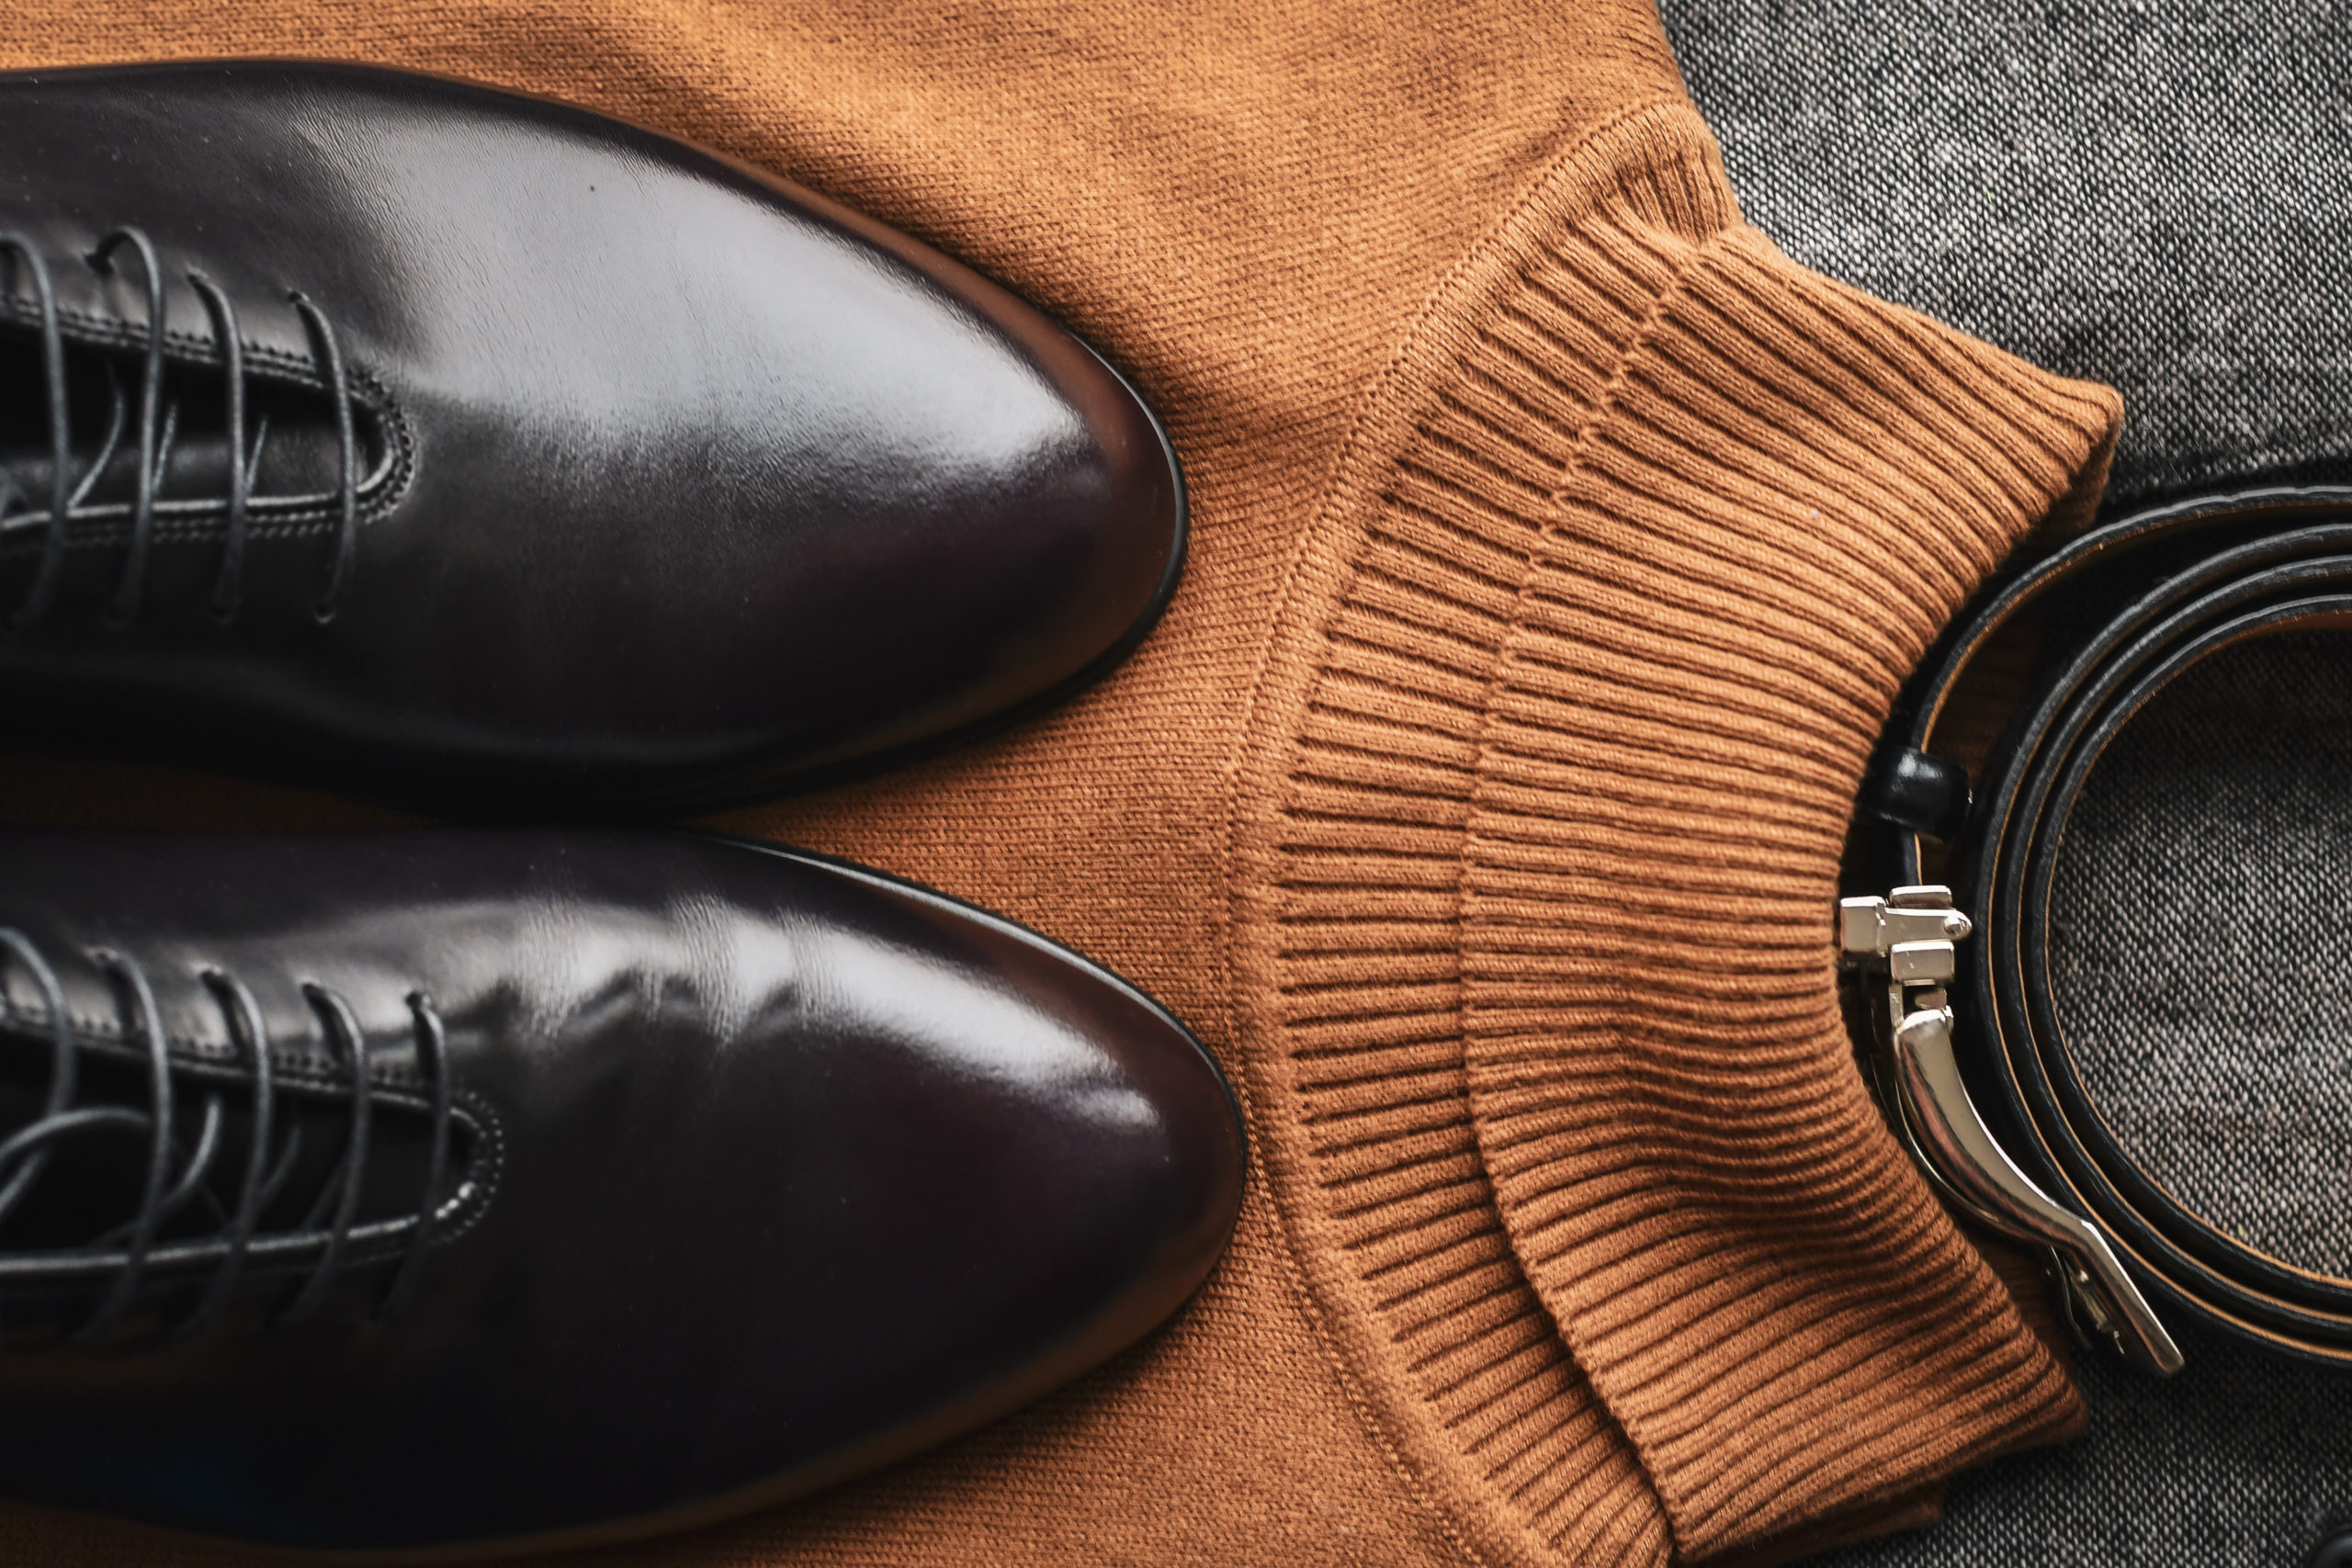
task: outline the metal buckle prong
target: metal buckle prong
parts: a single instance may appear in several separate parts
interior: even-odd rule
[[[2048,1249],[2073,1324],[2087,1324],[2135,1363],[2166,1376],[2184,1365],[2181,1353],[2098,1227],[2045,1195],[2004,1150],[1973,1104],[1962,1077],[1952,1040],[1954,1017],[1943,987],[1957,977],[1957,943],[1973,933],[1969,918],[1955,908],[1949,887],[1927,885],[1896,888],[1890,896],[1841,898],[1838,910],[1840,950],[1847,964],[1888,976],[1886,1030],[1881,1043],[1888,1057],[1896,1131],[1924,1172],[1957,1206],[1993,1230]]]

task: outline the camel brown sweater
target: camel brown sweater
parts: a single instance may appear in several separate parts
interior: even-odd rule
[[[702,141],[827,192],[963,256],[1066,319],[1130,372],[1168,419],[1193,486],[1191,571],[1165,622],[1127,667],[1088,697],[1002,738],[892,777],[737,814],[732,822],[920,878],[1035,924],[1147,985],[1213,1043],[1245,1098],[1256,1164],[1240,1230],[1222,1270],[1165,1332],[1043,1405],[932,1456],[767,1517],[598,1559],[670,1568],[1229,1563],[1556,1568],[1777,1552],[1928,1512],[1939,1477],[2079,1420],[2066,1376],[1900,1154],[1865,1092],[1834,1000],[1830,915],[1838,850],[1863,761],[1898,684],[1953,607],[2029,528],[2094,499],[2119,403],[1802,270],[1742,220],[1646,0],[9,0],[0,67],[227,53],[329,55],[438,70],[575,100]],[[16,810],[273,821],[340,807],[111,772],[15,769]],[[0,1509],[0,1560],[31,1568],[145,1568],[241,1560],[94,1523]]]

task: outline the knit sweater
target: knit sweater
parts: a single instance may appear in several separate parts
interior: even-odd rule
[[[1231,1254],[1185,1314],[1140,1347],[1028,1412],[927,1457],[764,1517],[597,1558],[662,1566],[1226,1564],[1559,1567],[1779,1553],[1928,1513],[1939,1478],[2080,1420],[2066,1374],[1903,1156],[1866,1091],[1836,1003],[1830,908],[1860,770],[1900,682],[1958,604],[2029,530],[2095,501],[2119,402],[1799,268],[1743,221],[1646,0],[1188,0],[763,4],[741,0],[12,0],[0,67],[214,54],[320,54],[436,70],[573,100],[701,141],[842,199],[969,261],[1067,321],[1131,375],[1169,423],[1192,488],[1193,556],[1168,617],[1128,665],[1089,695],[1007,734],[911,769],[725,819],[920,879],[1039,927],[1148,987],[1211,1043],[1243,1097],[1255,1163]],[[334,802],[116,769],[15,766],[6,777],[14,816],[237,824],[371,819]],[[96,1522],[0,1508],[0,1560],[43,1568],[155,1568],[236,1560]]]

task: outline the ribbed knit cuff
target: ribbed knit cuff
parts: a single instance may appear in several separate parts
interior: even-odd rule
[[[2119,402],[1802,270],[1736,219],[1704,129],[1679,104],[1633,113],[1578,149],[1437,293],[1363,423],[1299,563],[1256,705],[1238,844],[1237,958],[1261,1147],[1313,1299],[1362,1405],[1469,1545],[1494,1562],[1657,1562],[1740,1550],[1818,1522],[1884,1509],[1963,1465],[2064,1433],[2081,1414],[2065,1375],[1905,1161],[1865,1091],[1836,1003],[1830,919],[1838,855],[1862,768],[1902,680],[1966,595],[2029,528],[2095,498]]]

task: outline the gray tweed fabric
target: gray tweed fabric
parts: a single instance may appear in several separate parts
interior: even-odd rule
[[[1802,263],[1951,322],[2045,366],[2120,387],[2129,412],[2109,493],[2111,505],[2294,478],[2352,479],[2352,6],[2324,0],[1663,0],[1664,16],[1695,99],[1718,133],[1746,214]],[[2312,1262],[2347,1267],[2346,928],[2352,921],[2352,774],[2343,767],[2352,664],[2320,670],[2287,645],[2231,663],[2165,705],[2172,759],[2116,755],[2114,777],[2095,782],[2060,894],[2075,923],[2060,944],[2068,1024],[2126,1139],[2195,1202]],[[2081,1442],[1960,1477],[1938,1527],[1834,1556],[1838,1568],[2293,1568],[2323,1532],[2352,1522],[2352,1381],[2188,1330],[2188,1371],[2163,1382],[2094,1358],[2083,1369],[2094,1428]],[[2249,888],[2267,874],[2290,889],[2280,906],[2256,909]]]
[[[2184,1328],[2177,1333],[2188,1363],[2173,1380],[2155,1381],[2108,1358],[2083,1359],[2078,1379],[2095,1412],[2091,1432],[2073,1444],[2008,1459],[1954,1481],[1943,1519],[1933,1528],[1815,1560],[1819,1568],[2295,1568],[2315,1542],[2352,1521],[2345,1478],[2347,1389],[2339,1382],[2290,1373],[2237,1342]],[[2336,1443],[2332,1465],[2314,1450]]]
[[[2050,953],[2059,1023],[2087,1092],[2120,1146],[2182,1204],[2238,1238],[2304,1269],[2352,1277],[2352,907],[2344,873],[2352,865],[2352,638],[2310,631],[2237,646],[2194,666],[2137,714],[2099,761],[2066,827],[2052,892]]]
[[[1951,323],[2047,367],[2118,386],[2129,411],[2110,495],[2126,502],[2258,477],[2352,474],[2352,428],[2345,396],[2352,358],[2352,27],[2345,0],[1665,0],[1663,10],[1692,94],[1719,135],[1745,214],[1800,262]]]

